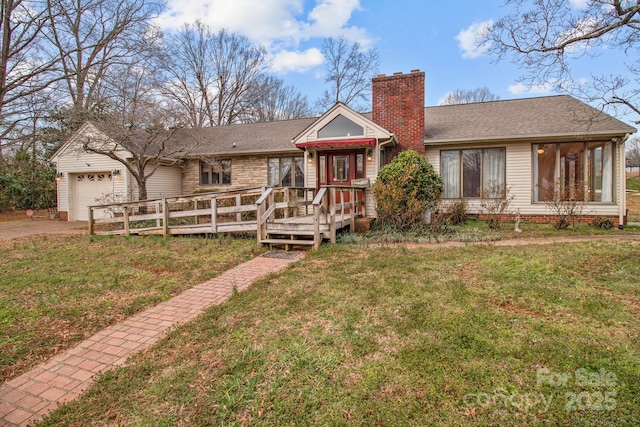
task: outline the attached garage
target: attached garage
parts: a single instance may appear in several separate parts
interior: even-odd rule
[[[111,171],[104,171],[98,172],[70,174],[69,178],[72,180],[74,186],[73,197],[73,209],[75,221],[88,221],[88,206],[102,204],[98,199],[107,194],[111,194],[114,192],[113,185],[113,179]],[[95,212],[94,216],[104,215],[106,212]]]

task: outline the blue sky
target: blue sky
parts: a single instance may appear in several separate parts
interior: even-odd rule
[[[376,47],[380,56],[380,73],[408,72],[414,68],[426,72],[426,105],[437,105],[446,94],[457,89],[473,89],[485,86],[502,99],[507,99],[554,94],[545,88],[526,88],[518,84],[518,77],[524,74],[507,60],[495,64],[492,57],[468,51],[474,28],[498,19],[506,13],[503,0],[299,0],[168,0],[168,11],[158,21],[165,30],[177,29],[184,23],[200,19],[215,29],[226,28],[246,35],[254,41],[266,47],[271,56],[273,71],[287,83],[292,84],[312,102],[319,97],[325,85],[322,75],[323,63],[320,47],[324,38],[343,35],[368,47]],[[577,63],[576,78],[588,78],[601,67],[606,67],[611,58],[586,58]],[[569,0],[575,8],[582,7],[587,0]],[[618,52],[610,52],[605,55],[623,55]]]

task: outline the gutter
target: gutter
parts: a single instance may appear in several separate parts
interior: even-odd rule
[[[624,220],[626,212],[626,159],[625,144],[628,139],[632,134],[627,132],[620,142],[618,142],[620,148],[620,163],[622,171],[622,175],[620,188],[620,192],[618,196],[620,201],[619,222],[620,227],[624,224]]]

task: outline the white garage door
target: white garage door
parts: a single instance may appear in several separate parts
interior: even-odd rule
[[[75,184],[74,199],[74,204],[75,220],[84,221],[88,221],[88,206],[95,205],[104,203],[95,200],[101,198],[105,195],[113,192],[111,172],[100,172],[96,173],[88,173],[76,174],[74,177]],[[105,212],[94,212],[94,218],[104,217]]]

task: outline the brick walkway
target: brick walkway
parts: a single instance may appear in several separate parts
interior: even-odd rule
[[[0,386],[0,426],[24,426],[34,423],[60,404],[74,399],[89,387],[99,374],[123,365],[131,356],[149,347],[165,336],[169,329],[192,320],[207,308],[225,302],[232,294],[234,285],[238,291],[245,291],[254,281],[284,269],[296,259],[260,256],[242,264],[206,282],[192,288],[169,300],[135,315],[98,333],[71,349],[54,357],[47,362]]]

